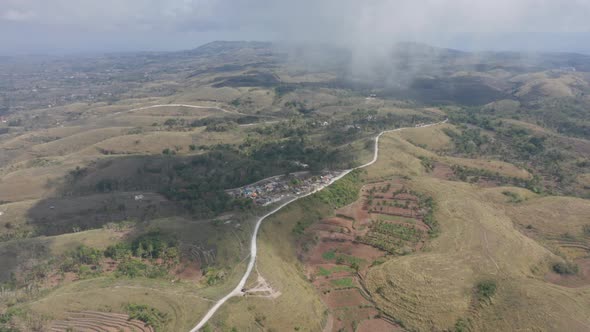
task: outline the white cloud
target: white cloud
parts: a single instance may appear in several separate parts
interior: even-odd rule
[[[61,27],[87,32],[106,32],[115,34],[117,39],[136,38],[137,33],[168,33],[170,39],[186,38],[187,34],[210,34],[212,38],[222,33],[232,39],[258,39],[272,36],[278,39],[299,40],[333,41],[358,45],[377,45],[401,40],[444,41],[463,36],[476,40],[492,34],[530,33],[534,32],[553,33],[590,32],[590,0],[342,0],[93,0],[0,0],[0,40],[3,33],[1,23],[22,22],[38,30],[38,34],[50,34],[56,41],[60,40]],[[194,46],[194,41],[187,41],[187,47]],[[171,40],[160,40],[162,46]]]
[[[23,11],[12,9],[8,9],[0,13],[0,20],[13,21],[18,22],[25,21],[29,21],[35,18],[35,16],[32,12],[28,11]]]

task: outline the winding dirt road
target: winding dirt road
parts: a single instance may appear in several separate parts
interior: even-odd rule
[[[236,115],[251,116],[251,114],[247,114],[236,111],[233,111],[218,107],[214,106],[206,106],[183,104],[156,104],[158,105],[153,105],[136,108],[124,111],[119,111],[112,114],[113,115],[119,115],[148,109],[166,107],[180,107],[200,109],[211,109],[218,110],[225,113]],[[264,124],[266,125],[281,122],[278,120],[269,120],[271,121],[257,122],[245,124],[240,124],[239,127],[246,127]],[[273,118],[275,117],[269,116],[264,116],[267,117]]]
[[[214,109],[219,110],[225,113],[241,115],[247,115],[249,114],[239,113],[241,112],[227,110],[219,107],[213,106],[203,106],[183,104],[156,104],[158,105],[153,105],[136,108],[125,111],[123,111],[112,113],[116,115],[137,111],[155,108],[166,107],[181,107],[201,109]]]
[[[325,188],[348,174],[354,170],[367,167],[373,164],[378,160],[379,148],[379,139],[383,134],[417,127],[405,127],[396,129],[383,131],[375,137],[374,154],[373,159],[369,162],[363,165],[351,169],[345,170],[326,185],[306,194],[292,198],[261,217],[257,220],[251,240],[251,248],[250,259],[246,270],[240,281],[232,291],[215,303],[215,304],[200,321],[190,332],[196,332],[204,326],[224,303],[231,298],[237,296],[241,296],[245,295],[242,291],[255,265],[257,250],[257,236],[261,223],[268,217],[274,214],[286,206],[295,201],[313,194]],[[421,128],[439,125],[448,122],[448,119],[441,122],[419,126]]]

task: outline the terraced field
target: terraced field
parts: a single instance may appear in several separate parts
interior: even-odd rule
[[[154,332],[153,328],[138,320],[130,319],[128,315],[123,314],[99,312],[95,311],[70,312],[68,317],[64,320],[53,321],[49,327],[49,331],[60,332],[67,332],[71,331],[82,332]]]
[[[396,331],[402,329],[392,318],[381,313],[365,286],[365,278],[370,268],[385,261],[388,255],[407,254],[421,249],[427,240],[430,227],[422,221],[422,216],[429,212],[420,206],[420,198],[405,188],[403,180],[397,179],[392,181],[380,182],[364,185],[360,191],[361,195],[358,201],[334,211],[334,216],[323,219],[311,226],[305,233],[316,238],[316,244],[308,250],[303,259],[306,265],[306,272],[326,306],[331,310],[325,331],[338,331],[349,329],[380,331]]]

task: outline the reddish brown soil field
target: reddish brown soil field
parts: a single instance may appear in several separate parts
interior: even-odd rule
[[[387,206],[376,206],[378,207],[373,207],[370,212],[375,213],[385,214],[395,216],[399,216],[403,217],[412,218],[419,217],[419,215],[416,211],[409,209],[395,207]]]
[[[435,178],[444,179],[442,180],[447,180],[451,179],[454,173],[450,166],[446,164],[438,162],[435,162],[433,171],[431,173]]]
[[[371,305],[359,292],[357,289],[347,289],[343,290],[334,290],[323,296],[324,302],[331,308],[351,307],[354,306],[358,307],[360,305]]]
[[[335,211],[336,216],[341,216],[355,221],[355,227],[357,223],[362,224],[369,222],[369,216],[366,210],[362,209],[363,203],[362,199],[356,202],[341,208]]]
[[[349,205],[336,210],[333,217],[326,218],[309,227],[306,232],[316,239],[316,244],[302,255],[308,276],[313,279],[313,284],[320,293],[322,299],[331,311],[331,320],[325,331],[353,330],[358,327],[357,331],[401,331],[399,327],[381,318],[374,318],[380,313],[373,304],[362,295],[362,285],[359,281],[359,277],[365,275],[374,261],[385,256],[387,252],[369,244],[361,243],[366,235],[374,229],[374,220],[391,224],[397,224],[410,229],[414,228],[420,234],[426,235],[430,228],[420,219],[422,211],[419,205],[419,198],[405,189],[401,181],[366,184],[361,190],[360,199]],[[409,245],[419,251],[424,244],[425,239],[419,234],[417,242],[404,241],[404,248]],[[345,277],[352,280],[351,288],[343,289],[335,283]],[[392,218],[386,215],[410,218],[414,220]],[[391,241],[398,241],[395,237]]]
[[[336,309],[334,314],[335,316],[332,331],[359,331],[353,327],[360,325],[358,323],[369,319],[373,319],[377,314],[378,316],[379,311],[373,308],[359,308],[353,311],[349,310],[346,307],[341,309]]]
[[[189,260],[183,260],[179,265],[173,272],[176,277],[182,280],[198,281],[202,276],[202,272],[198,263],[197,262],[193,262]]]

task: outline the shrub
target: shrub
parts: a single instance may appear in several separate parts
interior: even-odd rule
[[[477,295],[480,301],[483,300],[489,299],[495,294],[497,287],[496,282],[492,280],[486,280],[488,281],[483,281],[479,282],[476,286],[476,289]]]
[[[465,332],[469,331],[468,324],[464,319],[461,318],[457,320],[455,325],[454,328],[454,332]]]
[[[167,272],[165,268],[161,266],[153,266],[146,264],[141,261],[137,259],[130,259],[120,263],[117,268],[117,276],[126,276],[132,278],[138,277],[157,278],[165,276]]]
[[[127,276],[132,278],[146,275],[147,269],[147,265],[139,260],[135,259],[131,259],[120,263],[117,267],[117,274],[123,276]]]
[[[568,262],[564,263],[560,262],[559,263],[555,263],[552,267],[553,271],[561,275],[573,275],[578,273],[579,269],[577,265],[573,263]]]
[[[125,311],[129,314],[129,318],[139,320],[154,328],[158,332],[164,323],[165,324],[169,319],[167,314],[160,311],[154,308],[149,307],[145,305],[128,303],[125,307]]]
[[[176,151],[170,149],[170,148],[166,148],[162,150],[162,154],[165,155],[175,155],[176,153]]]
[[[519,203],[523,201],[519,194],[509,191],[503,191],[502,194],[508,197],[512,203]]]
[[[70,254],[74,264],[98,264],[100,259],[103,254],[99,249],[92,248],[84,245],[78,247],[75,251]]]
[[[219,270],[212,268],[207,268],[205,274],[204,273],[206,280],[207,285],[212,286],[217,284],[223,280],[225,279],[225,273],[223,270]]]
[[[104,253],[105,257],[111,258],[117,260],[132,256],[132,252],[130,246],[127,244],[123,243],[119,243],[119,244],[108,246]]]

